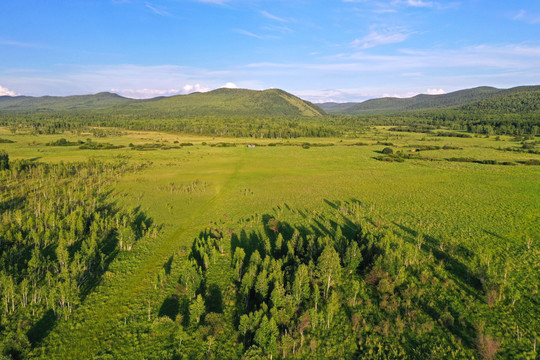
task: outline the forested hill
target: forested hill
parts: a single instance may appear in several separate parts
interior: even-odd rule
[[[323,110],[312,104],[282,90],[274,89],[259,91],[240,89],[227,89],[223,88],[208,92],[155,98],[146,100],[128,99],[115,94],[105,93],[89,95],[62,97],[53,97],[47,96],[38,98],[21,96],[17,97],[0,96],[0,113],[61,112],[68,112],[72,111],[90,113],[95,115],[130,116],[154,118],[171,118],[201,116],[320,116],[326,114]]]
[[[320,116],[326,114],[323,110],[312,104],[284,91],[277,89],[272,89],[260,91],[241,89],[229,89],[223,88],[208,92],[168,97],[155,101],[136,104],[117,106],[102,110],[117,115],[131,115],[155,117],[160,116],[164,118],[179,117],[210,116]]]
[[[540,91],[540,86],[521,86],[508,89],[499,89],[491,87],[480,87],[458,91],[440,95],[430,95],[422,94],[409,98],[393,98],[391,97],[368,100],[360,103],[346,103],[342,104],[330,103],[319,104],[321,108],[331,113],[352,114],[360,114],[398,112],[417,110],[439,109],[464,106],[471,103],[479,101],[493,99],[509,95],[524,96],[529,92]]]
[[[508,113],[540,113],[540,87],[538,91],[534,91],[522,93],[515,93],[494,98],[481,100],[464,105],[459,108],[459,110],[474,112],[480,112],[497,113],[501,112]]]
[[[14,97],[8,96],[0,96],[0,112],[48,112],[89,110],[107,107],[114,105],[129,104],[140,102],[142,100],[129,99],[116,94],[105,92],[92,95],[79,95],[63,97],[53,96],[34,97],[26,96],[18,96]]]

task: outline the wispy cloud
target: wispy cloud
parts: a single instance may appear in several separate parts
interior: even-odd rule
[[[382,14],[387,13],[395,13],[406,8],[422,8],[440,10],[452,9],[458,7],[460,3],[458,2],[442,2],[422,0],[394,0],[390,1],[368,0],[342,0],[346,3],[354,3],[363,4],[374,13]]]
[[[282,22],[287,22],[289,21],[285,19],[274,15],[266,11],[260,11],[261,15],[262,15],[267,18],[275,21]]]
[[[356,39],[351,43],[352,46],[357,48],[364,49],[372,48],[377,46],[398,43],[400,43],[408,39],[411,34],[410,32],[407,32],[402,29],[386,29],[380,30],[372,29],[370,33],[362,38]]]
[[[343,67],[348,70],[357,69],[362,66],[375,70],[383,70],[392,71],[400,69],[404,70],[432,68],[469,68],[480,69],[484,68],[499,69],[530,69],[539,67],[540,59],[540,46],[533,46],[521,44],[502,44],[500,45],[480,45],[467,47],[459,49],[444,49],[416,50],[404,49],[390,55],[381,55],[358,52],[350,54],[338,54],[328,59],[340,60],[345,62],[333,64],[329,63],[324,66]]]
[[[189,93],[196,91],[205,91],[225,86],[258,89],[278,87],[312,101],[356,101],[385,95],[407,96],[422,93],[435,94],[467,87],[486,85],[509,87],[538,81],[540,77],[540,45],[522,44],[488,44],[454,49],[437,48],[426,50],[411,49],[381,54],[356,49],[350,53],[324,57],[319,56],[305,57],[303,62],[263,62],[213,69],[172,65],[150,66],[133,65],[81,66],[62,66],[61,72],[54,71],[22,74],[18,73],[0,72],[0,83],[10,91],[14,90],[27,95],[68,95],[113,90],[125,96],[140,98]],[[325,78],[331,79],[331,89],[318,90]],[[414,81],[400,81],[404,77],[414,77]]]
[[[276,32],[279,32],[284,34],[287,33],[292,33],[293,31],[292,29],[286,26],[274,25],[268,25],[270,26],[265,26],[261,28],[264,30]]]
[[[48,48],[44,45],[32,43],[29,43],[17,41],[9,40],[0,40],[0,45],[9,46],[19,47],[24,48],[30,48],[41,49]]]
[[[271,35],[261,35],[242,29],[234,29],[234,33],[235,32],[239,34],[263,40],[266,39],[275,39],[278,37]]]
[[[525,22],[531,24],[540,24],[540,15],[538,14],[533,14],[527,11],[522,9],[514,15],[512,17],[513,20]]]
[[[161,7],[158,7],[147,2],[146,4],[145,2],[145,7],[151,11],[153,13],[157,15],[164,16],[170,16],[170,13],[165,10]]]
[[[229,2],[231,0],[195,0],[196,2],[207,3],[221,5],[223,5]]]

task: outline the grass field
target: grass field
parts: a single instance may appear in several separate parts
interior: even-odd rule
[[[144,169],[119,178],[110,195],[123,207],[138,208],[163,228],[157,238],[143,240],[131,251],[122,253],[114,260],[97,289],[88,296],[69,320],[58,322],[32,353],[35,357],[64,359],[101,358],[162,358],[172,341],[167,334],[151,330],[164,301],[178,286],[176,280],[168,281],[164,287],[155,287],[155,278],[165,263],[174,255],[169,279],[178,279],[180,263],[197,235],[213,222],[225,226],[269,214],[278,214],[288,208],[310,213],[327,209],[333,204],[354,200],[360,202],[373,222],[404,237],[420,232],[435,239],[446,239],[452,243],[462,245],[474,253],[482,253],[488,247],[495,257],[504,253],[521,254],[527,240],[540,241],[540,166],[527,166],[520,163],[533,159],[540,160],[540,155],[499,150],[499,148],[520,147],[511,137],[472,138],[430,137],[425,134],[388,132],[385,127],[368,130],[360,139],[329,138],[284,140],[277,146],[267,146],[278,141],[272,140],[212,138],[163,133],[122,131],[123,135],[94,138],[91,134],[51,135],[12,134],[6,129],[0,129],[0,138],[16,141],[0,145],[14,159],[32,159],[40,162],[81,161],[91,158],[99,160],[149,164]],[[375,159],[386,146],[395,150],[409,151],[419,145],[448,146],[456,149],[417,152],[432,161],[408,159],[403,162],[384,162]],[[79,140],[110,143],[124,148],[105,150],[80,149],[76,146],[46,146],[61,137],[74,142]],[[445,161],[453,157],[512,162],[514,166]],[[173,147],[166,150],[161,148],[139,151],[128,145],[158,144]],[[237,146],[214,146],[220,143],[229,143]],[[536,274],[536,295],[540,282]],[[182,142],[194,145],[178,147]],[[248,144],[258,145],[249,149]]]

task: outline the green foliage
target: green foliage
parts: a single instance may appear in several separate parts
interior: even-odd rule
[[[65,139],[65,138],[61,138],[57,140],[46,144],[48,146],[75,146],[83,144],[83,142],[82,141],[74,142],[70,142]]]
[[[57,320],[69,318],[82,299],[92,291],[109,264],[123,247],[121,234],[128,228],[134,233],[132,243],[144,235],[143,224],[145,220],[142,213],[121,211],[106,200],[106,185],[112,181],[110,174],[131,171],[130,167],[123,164],[105,164],[94,162],[51,165],[39,164],[23,168],[18,161],[11,169],[0,174],[0,185],[4,191],[1,197],[2,214],[0,219],[0,316],[4,325],[0,330],[0,338],[5,339],[2,352],[18,358],[29,351],[29,341],[33,345],[41,341]]]
[[[9,156],[5,151],[1,150],[0,151],[0,170],[4,170],[9,169],[10,166],[9,161]]]
[[[405,233],[397,235],[372,225],[363,218],[354,202],[342,203],[341,209],[323,213],[315,212],[306,219],[295,217],[293,208],[289,214],[280,213],[280,220],[268,217],[259,228],[236,228],[230,242],[235,249],[230,264],[230,277],[221,269],[221,287],[234,286],[237,297],[224,311],[230,315],[231,336],[236,331],[243,349],[243,358],[364,358],[368,359],[391,358],[453,358],[467,359],[479,356],[491,360],[497,353],[506,358],[521,346],[531,346],[531,337],[538,325],[536,319],[520,320],[511,309],[522,299],[516,291],[507,293],[503,288],[512,287],[515,280],[504,279],[495,274],[499,265],[489,264],[498,257],[489,254],[487,267],[475,265],[487,257],[483,254],[461,255],[440,240],[406,229]],[[190,257],[201,259],[213,249],[207,231],[195,239]],[[190,316],[196,325],[202,317],[204,293],[199,293],[190,307]],[[511,330],[516,323],[527,340],[527,345],[508,333],[491,334],[501,326]],[[203,283],[209,281],[208,277],[215,265],[211,263],[203,272]],[[187,332],[196,337],[199,330],[194,327]],[[523,253],[526,262],[535,261]],[[531,293],[525,302],[530,304],[533,298]],[[510,258],[506,257],[505,262],[508,270]],[[265,248],[268,241],[271,245],[270,252]],[[201,352],[193,357],[203,356],[204,348]],[[214,353],[223,358],[226,353]],[[295,218],[298,223],[286,222]]]
[[[22,112],[26,113],[31,112],[62,111],[88,110],[116,105],[141,102],[140,100],[128,99],[112,93],[103,92],[93,95],[82,95],[63,97],[46,96],[42,97],[33,97],[25,96],[9,97],[3,98],[0,104],[0,111],[13,113],[16,112]]]

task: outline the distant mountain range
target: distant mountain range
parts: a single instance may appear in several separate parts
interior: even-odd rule
[[[356,115],[367,114],[386,113],[395,112],[393,113],[415,110],[439,109],[443,108],[458,107],[478,101],[492,99],[515,94],[526,93],[540,91],[540,86],[521,86],[508,89],[499,89],[492,87],[480,87],[452,92],[447,94],[433,95],[420,94],[410,98],[402,98],[388,97],[368,100],[363,102],[356,103],[352,102],[346,103],[341,103],[329,102],[317,105],[328,113]]]
[[[329,114],[359,115],[384,114],[450,108],[466,111],[490,111],[495,109],[499,112],[538,111],[540,106],[540,86],[522,86],[509,89],[499,89],[491,87],[480,87],[439,95],[428,95],[422,94],[409,98],[387,98],[373,99],[358,103],[322,103],[317,106],[282,90],[272,89],[261,91],[223,88],[208,92],[140,100],[127,98],[112,93],[104,92],[93,95],[83,95],[62,97],[46,96],[40,97],[18,96],[0,96],[0,113],[44,113],[75,112],[94,113],[102,116],[113,115],[123,117],[137,116],[139,118],[174,118],[204,116],[301,116],[317,117]]]
[[[126,98],[116,94],[105,92],[92,95],[79,95],[63,97],[53,96],[34,97],[26,96],[18,96],[14,97],[6,96],[0,96],[0,112],[33,112],[68,111],[89,110],[123,104],[128,104],[137,103],[146,100],[138,100]]]
[[[322,116],[326,113],[318,107],[293,95],[278,89],[272,89],[261,91],[223,88],[208,92],[140,100],[131,99],[107,92],[93,95],[86,95],[62,97],[53,97],[49,96],[39,97],[18,96],[14,97],[4,96],[0,97],[0,113],[13,112],[21,113],[44,112],[85,111],[92,110],[101,114],[105,113],[128,116],[132,114],[171,117],[209,116],[213,115],[226,116]]]

